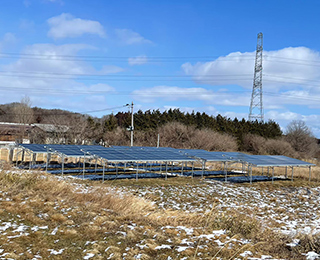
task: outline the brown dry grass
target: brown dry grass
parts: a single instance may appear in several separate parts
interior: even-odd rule
[[[7,170],[0,172],[0,208],[0,221],[11,221],[32,227],[48,226],[48,229],[40,229],[27,235],[23,235],[8,240],[8,236],[16,235],[10,231],[6,234],[0,233],[0,241],[1,247],[11,254],[11,258],[18,259],[28,259],[40,254],[43,258],[50,258],[50,249],[65,249],[61,255],[56,255],[54,259],[75,259],[82,258],[88,253],[96,254],[94,259],[121,259],[126,252],[126,259],[133,259],[137,254],[142,253],[141,259],[167,259],[169,255],[178,254],[174,250],[156,250],[155,248],[170,239],[177,245],[188,235],[183,231],[179,232],[175,229],[162,230],[163,226],[183,226],[195,228],[194,235],[209,234],[212,230],[225,229],[227,233],[222,239],[229,243],[230,237],[251,239],[251,243],[246,246],[239,244],[233,244],[232,248],[226,243],[224,247],[220,248],[214,243],[201,240],[196,241],[193,247],[181,252],[179,257],[185,256],[197,258],[199,253],[203,259],[213,259],[217,257],[224,259],[232,259],[248,248],[256,255],[266,254],[287,259],[301,259],[301,253],[310,248],[320,249],[314,237],[304,239],[300,249],[291,252],[285,244],[290,242],[288,237],[277,234],[262,226],[258,220],[246,214],[240,213],[235,210],[226,212],[222,214],[217,211],[214,204],[211,211],[203,214],[187,213],[181,210],[161,210],[154,207],[149,200],[144,199],[131,195],[120,193],[115,186],[132,186],[155,185],[162,186],[165,192],[166,186],[197,185],[201,184],[200,180],[188,178],[184,179],[174,178],[169,181],[159,180],[141,180],[137,182],[128,180],[102,185],[96,183],[80,181],[69,183],[38,172],[31,172],[9,173]],[[140,250],[134,247],[143,240],[147,243],[147,248]],[[137,226],[134,230],[128,227],[133,223]],[[210,248],[201,248],[205,243]],[[114,187],[110,192],[110,184]],[[125,236],[120,232],[126,232]]]

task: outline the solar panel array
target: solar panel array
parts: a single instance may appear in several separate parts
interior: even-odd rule
[[[315,164],[310,163],[296,159],[284,156],[280,156],[254,155],[245,155],[245,161],[253,165],[258,166],[276,166],[274,167],[281,166],[297,166],[295,167],[302,166],[315,166]]]
[[[237,161],[247,163],[256,166],[314,166],[314,164],[284,156],[251,155],[247,155],[243,153],[235,152],[211,152],[203,150],[191,149],[176,149],[168,147],[139,147],[117,146],[109,148],[96,145],[67,145],[45,144],[20,144],[20,146],[35,153],[43,153],[52,152],[59,153],[66,156],[72,157],[93,156],[105,159],[111,162],[132,162],[142,161],[147,162],[164,161],[184,162],[193,161],[196,159],[208,161],[222,162]]]

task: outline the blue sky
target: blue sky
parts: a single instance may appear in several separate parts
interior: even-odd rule
[[[319,1],[272,1],[145,1],[23,0],[2,0],[0,11],[0,103],[19,102],[26,94],[30,97],[33,106],[64,109],[81,112],[109,109],[102,112],[91,112],[95,116],[128,110],[122,106],[133,101],[137,110],[179,108],[183,111],[199,111],[214,115],[221,114],[228,117],[248,118],[248,114],[252,88],[256,39],[259,32],[264,33],[263,83],[265,119],[273,119],[284,129],[291,120],[304,120],[316,136],[320,138],[320,60]]]

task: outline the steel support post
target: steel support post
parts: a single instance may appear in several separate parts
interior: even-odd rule
[[[311,180],[311,166],[309,166],[309,183]]]
[[[138,164],[137,162],[136,175],[136,181],[138,181]]]
[[[62,153],[62,177],[64,173],[64,156]]]
[[[118,176],[118,163],[116,163],[116,179]]]
[[[292,165],[292,173],[291,180],[293,183],[293,177],[294,171],[294,167]]]
[[[49,157],[49,151],[47,146],[47,150],[46,163],[46,173],[48,171]]]
[[[194,162],[192,162],[192,179],[194,176]]]
[[[274,167],[272,167],[272,185],[274,182]]]
[[[182,161],[181,175],[183,176],[184,172],[184,165]]]
[[[83,158],[83,178],[84,180],[85,170],[85,155]]]
[[[224,172],[225,178],[225,182],[227,182],[227,164],[228,163],[224,162]]]
[[[30,156],[29,166],[29,170],[31,170],[32,163],[33,157],[33,153],[32,153],[28,155]]]
[[[252,164],[250,167],[250,184],[252,184]]]
[[[105,177],[105,162],[103,162],[103,176],[102,183],[104,183]]]
[[[285,177],[287,180],[287,165],[285,168]]]
[[[168,162],[166,160],[165,170],[166,168],[165,180],[167,180],[167,176],[168,172],[167,169],[168,171]]]
[[[171,175],[173,175],[173,169],[174,171],[173,167],[174,168],[173,164],[174,165],[172,160],[171,165],[172,163],[171,171]]]

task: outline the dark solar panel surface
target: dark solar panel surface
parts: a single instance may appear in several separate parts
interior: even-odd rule
[[[46,145],[40,144],[18,144],[21,146],[34,152],[35,153],[45,153],[47,152],[47,148],[43,147]]]
[[[203,159],[207,161],[217,161],[219,162],[224,161],[228,161],[229,159],[229,158],[225,156],[223,152],[211,152],[203,150],[185,149],[181,149],[180,151],[185,154],[190,156],[199,158]]]
[[[310,163],[300,160],[284,156],[274,156],[268,155],[270,156],[264,155],[246,155],[245,160],[247,162],[257,166],[314,166],[314,164]]]
[[[189,149],[176,149],[168,147],[137,147],[117,146],[109,148],[96,145],[66,145],[46,144],[48,145],[40,144],[21,144],[19,145],[36,153],[46,153],[48,149],[52,152],[58,152],[67,156],[75,156],[94,155],[98,157],[103,158],[109,161],[119,162],[142,161],[193,161],[193,158],[199,158],[208,161],[218,161],[218,162],[239,160],[257,166],[314,166],[314,164],[284,156],[253,155],[249,155],[237,152],[211,152],[203,150]]]
[[[48,145],[52,151],[58,152],[67,156],[84,156],[85,153],[76,145],[66,145],[50,144],[52,145]]]

